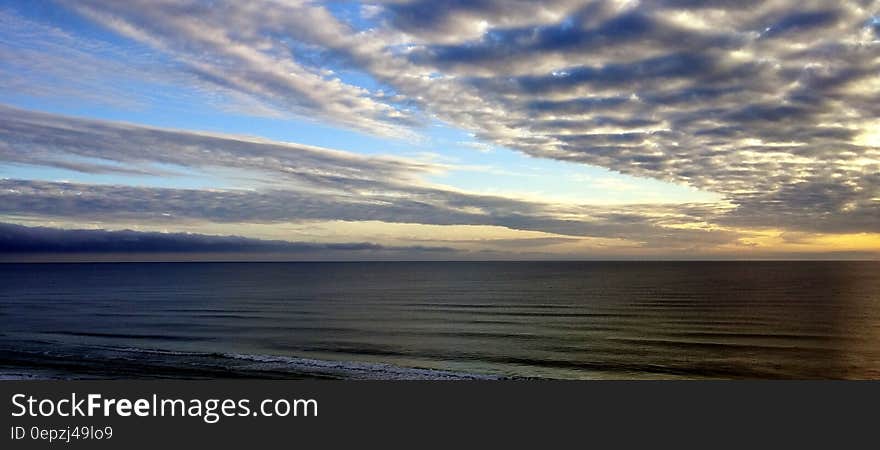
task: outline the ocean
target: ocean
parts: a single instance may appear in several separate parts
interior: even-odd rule
[[[340,263],[180,263],[108,263],[0,264],[0,378],[196,378],[471,379],[880,379],[880,262],[362,262]]]

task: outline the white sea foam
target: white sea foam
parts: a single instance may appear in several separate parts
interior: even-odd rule
[[[404,367],[381,363],[371,363],[351,361],[324,360],[281,356],[226,353],[225,357],[273,365],[282,365],[290,369],[317,374],[341,376],[345,378],[381,380],[490,380],[500,378],[491,375],[433,369]]]
[[[216,358],[226,358],[247,362],[256,363],[254,369],[292,371],[317,376],[330,376],[348,379],[379,380],[492,380],[502,378],[493,375],[423,368],[406,367],[383,363],[373,363],[353,361],[326,360],[285,356],[235,353],[205,353],[129,347],[111,349],[117,351],[170,356]]]

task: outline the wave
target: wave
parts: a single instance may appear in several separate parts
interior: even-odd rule
[[[29,376],[27,368],[39,369],[49,367],[66,372],[62,377],[68,378],[131,378],[173,377],[190,378],[313,378],[361,380],[493,380],[506,378],[494,375],[428,368],[401,366],[385,363],[320,359],[262,354],[196,352],[134,347],[99,346],[77,347],[65,345],[51,350],[29,351],[22,349],[0,349],[0,362],[13,363],[17,372],[0,370],[0,379],[17,379],[3,376]]]
[[[499,379],[500,377],[490,375],[434,369],[405,367],[382,363],[372,363],[349,361],[326,360],[292,357],[265,355],[227,353],[221,355],[225,357],[265,364],[277,364],[303,371],[342,375],[344,378],[353,379],[396,380],[488,380]]]

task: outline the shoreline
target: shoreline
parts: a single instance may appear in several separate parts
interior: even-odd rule
[[[286,356],[249,354],[180,352],[152,349],[102,347],[67,348],[65,352],[34,351],[0,348],[0,380],[155,379],[322,379],[349,380],[490,380],[513,379],[509,377],[426,368],[397,366],[392,364],[334,360],[324,360]]]

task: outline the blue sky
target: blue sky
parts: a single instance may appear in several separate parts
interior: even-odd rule
[[[218,106],[212,95],[184,85],[159,85],[138,80],[125,80],[121,83],[110,74],[105,74],[115,89],[124,89],[126,94],[144,102],[134,107],[91,99],[35,96],[12,91],[0,92],[0,101],[17,107],[75,116],[136,123],[153,126],[256,136],[279,141],[295,142],[371,155],[393,155],[416,158],[434,158],[452,165],[466,167],[430,177],[431,181],[468,191],[520,195],[539,195],[566,201],[613,203],[710,201],[719,197],[696,189],[646,178],[628,177],[599,167],[533,158],[500,146],[480,142],[470,133],[435,119],[415,129],[415,138],[395,139],[292,116],[270,117],[241,114]],[[42,2],[15,2],[4,12],[12,19],[60,29],[72,35],[113,45],[120,55],[147,53],[152,59],[141,64],[151,64],[155,54],[140,43],[118,35],[60,6],[52,7]],[[50,168],[9,166],[5,168],[12,177],[110,183],[126,181],[115,175],[98,176]],[[365,29],[376,22],[363,19],[357,2],[340,2],[327,6],[334,15],[349,22],[356,29]],[[384,87],[368,75],[331,62],[321,67],[340,73],[340,79],[349,84],[373,90]],[[142,177],[132,181],[153,186],[184,187],[207,187],[205,179]],[[22,47],[31,46],[28,42],[17,41],[13,28],[3,40]],[[128,63],[113,52],[107,52],[120,64]],[[54,80],[64,84],[66,79]]]
[[[843,251],[870,257],[878,250],[878,101],[880,48],[876,2],[764,2],[752,8],[613,1],[477,2],[337,2],[71,1],[11,2],[0,4],[0,100],[6,126],[0,132],[0,173],[10,197],[2,221],[31,226],[231,234],[258,239],[316,242],[367,242],[397,247],[417,258],[422,244],[448,246],[461,257],[742,257]],[[239,210],[207,211],[166,203],[183,195],[208,204],[218,192],[266,196],[262,201],[308,201],[275,206],[280,211],[251,210],[244,198]],[[110,207],[120,193],[152,199],[141,213]],[[68,190],[94,196],[81,204],[57,197]]]

